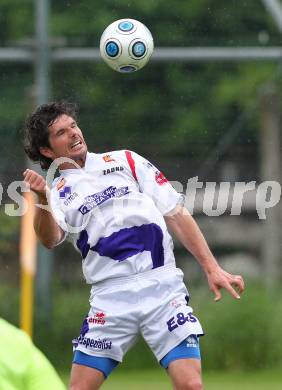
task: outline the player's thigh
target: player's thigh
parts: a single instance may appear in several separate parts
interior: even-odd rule
[[[72,365],[70,383],[69,390],[98,390],[104,381],[104,374],[100,371],[94,368],[82,365],[74,364]]]
[[[174,390],[202,390],[203,388],[202,384],[201,365],[201,359],[188,358],[190,359],[181,359],[172,361],[169,365],[167,370],[173,384]]]

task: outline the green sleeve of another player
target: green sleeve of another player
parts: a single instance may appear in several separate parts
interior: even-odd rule
[[[0,390],[66,390],[57,373],[45,356],[37,349],[25,333],[1,318],[0,319]]]
[[[30,355],[29,364],[29,368],[26,374],[26,390],[51,390],[66,390],[66,389],[54,368],[40,350],[33,345],[32,346],[32,350]]]

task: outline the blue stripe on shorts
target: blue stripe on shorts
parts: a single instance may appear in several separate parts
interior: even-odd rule
[[[160,360],[160,364],[165,368],[167,368],[169,364],[173,361],[180,359],[194,358],[195,359],[201,359],[200,352],[199,341],[197,336],[195,335],[190,335],[183,341],[177,346],[175,347],[170,351]]]
[[[105,378],[107,378],[112,371],[119,363],[119,362],[113,359],[105,357],[99,357],[86,354],[80,351],[75,351],[73,361],[73,363],[86,366],[93,368],[94,368],[100,371],[104,374]]]

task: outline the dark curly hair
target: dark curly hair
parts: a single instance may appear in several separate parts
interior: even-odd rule
[[[32,161],[39,162],[42,169],[47,170],[53,161],[40,153],[40,147],[50,147],[49,138],[49,132],[48,127],[61,115],[65,114],[76,120],[77,118],[77,107],[75,104],[63,101],[59,102],[53,102],[41,105],[32,114],[27,117],[25,125],[24,144],[24,148],[25,152]]]

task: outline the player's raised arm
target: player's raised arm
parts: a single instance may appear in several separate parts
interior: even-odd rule
[[[236,299],[240,299],[240,295],[244,290],[244,283],[243,278],[239,275],[232,275],[221,268],[211,252],[207,243],[203,235],[194,219],[185,208],[179,206],[169,215],[165,216],[166,223],[170,231],[176,236],[186,249],[190,251],[197,260],[206,274],[211,291],[215,294],[215,301],[221,300],[221,294],[220,289],[224,288]]]
[[[47,210],[36,206],[34,221],[34,228],[37,236],[41,243],[45,246],[50,249],[56,246],[63,238],[65,233],[61,228],[56,222],[50,210]],[[23,174],[24,178],[24,181],[30,185],[30,189],[35,192],[38,198],[38,203],[42,205],[48,205],[48,188],[45,180],[41,175],[30,169],[26,169]]]

